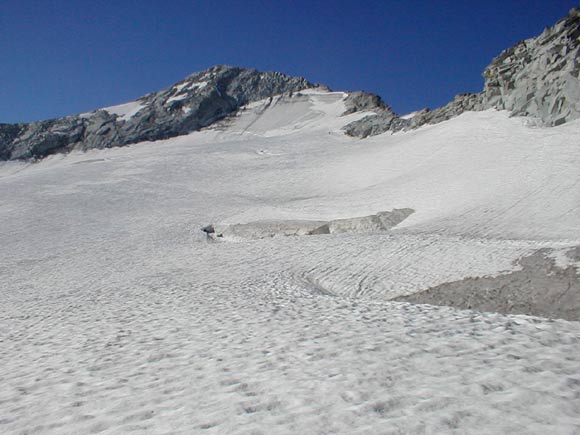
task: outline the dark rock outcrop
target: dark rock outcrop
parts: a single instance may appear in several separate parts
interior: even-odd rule
[[[428,109],[417,112],[412,118],[408,119],[406,124],[399,124],[394,131],[397,131],[408,127],[413,128],[426,124],[434,124],[442,122],[457,116],[466,111],[482,110],[480,94],[468,94],[470,93],[457,95],[454,100],[446,105],[434,110],[428,110]]]
[[[234,112],[242,105],[275,95],[295,92],[317,86],[302,78],[292,77],[274,72],[263,72],[227,66],[216,66],[206,71],[194,74],[173,86],[159,92],[149,94],[131,103],[98,110],[89,113],[50,120],[16,125],[0,124],[0,156],[1,160],[40,158],[52,153],[81,149],[103,148],[164,139],[196,131]]]
[[[10,157],[10,153],[8,145],[13,143],[15,139],[19,136],[23,128],[23,124],[0,124],[0,160],[8,160]]]
[[[346,109],[343,115],[347,115],[352,113],[364,111],[383,110],[392,110],[382,100],[380,96],[362,91],[358,91],[354,92],[350,92],[347,96],[344,101]]]
[[[344,129],[345,133],[351,136],[356,137],[363,138],[380,134],[387,132],[394,132],[416,128],[426,124],[434,124],[442,122],[457,116],[466,111],[470,111],[483,110],[482,99],[482,94],[461,94],[456,96],[454,100],[446,105],[434,110],[426,109],[416,112],[411,118],[403,118],[394,113],[388,106],[385,108],[378,108],[374,110],[375,114],[367,116],[361,119],[348,124]]]
[[[403,121],[390,109],[381,110],[375,115],[370,115],[351,123],[344,127],[344,132],[350,136],[364,138],[384,133],[388,131],[392,131],[394,126],[398,122]]]

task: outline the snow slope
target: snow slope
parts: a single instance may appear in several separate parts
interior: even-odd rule
[[[8,162],[0,165],[0,275],[2,303],[0,310],[0,433],[209,433],[415,434],[580,433],[580,322],[459,310],[386,301],[391,298],[471,276],[495,276],[516,269],[515,260],[547,247],[563,267],[572,262],[562,252],[580,244],[579,122],[548,129],[530,127],[503,112],[467,113],[450,121],[411,132],[383,135],[362,141],[344,136],[339,128],[366,114],[344,115],[343,93],[311,91],[250,104],[235,117],[212,129],[173,139],[112,149],[52,156],[36,164]],[[211,242],[200,229],[209,224],[253,223],[265,220],[329,220],[365,216],[396,208],[411,208],[416,211],[390,232]]]
[[[127,103],[115,106],[107,107],[102,109],[109,113],[114,114],[119,116],[121,120],[127,120],[131,118],[141,110],[145,106],[138,101],[133,101]]]

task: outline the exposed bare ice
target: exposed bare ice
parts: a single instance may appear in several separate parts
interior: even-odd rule
[[[292,236],[315,235],[348,233],[361,234],[374,233],[388,231],[408,217],[414,210],[408,209],[395,209],[391,211],[380,212],[374,215],[359,217],[339,219],[328,221],[286,220],[277,220],[259,221],[240,224],[218,225],[210,224],[200,229],[213,239],[247,240],[269,238],[279,236]]]

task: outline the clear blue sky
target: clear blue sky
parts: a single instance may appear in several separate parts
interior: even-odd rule
[[[217,64],[226,64],[287,73],[325,84],[336,90],[364,90],[378,94],[399,113],[445,104],[457,93],[479,91],[483,86],[482,69],[502,50],[525,38],[534,36],[566,14],[571,7],[580,5],[580,0],[399,0],[369,1],[272,1],[100,0],[0,0],[0,122],[23,122],[73,114],[127,101],[168,86],[190,74]]]

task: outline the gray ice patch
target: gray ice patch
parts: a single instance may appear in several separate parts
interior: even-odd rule
[[[413,209],[406,208],[387,211],[368,216],[340,219],[330,221],[306,220],[266,220],[240,224],[220,225],[211,224],[200,229],[213,239],[261,239],[279,236],[299,236],[346,233],[370,233],[387,231],[400,223],[413,213]]]
[[[542,249],[529,256],[522,258],[516,261],[522,269],[494,277],[471,277],[461,280],[442,284],[417,293],[392,299],[412,303],[449,306],[464,309],[495,312],[506,314],[524,314],[550,318],[559,318],[569,320],[580,320],[580,278],[575,266],[559,267],[549,255],[551,249]],[[574,261],[580,260],[580,246],[567,251],[567,256]]]

